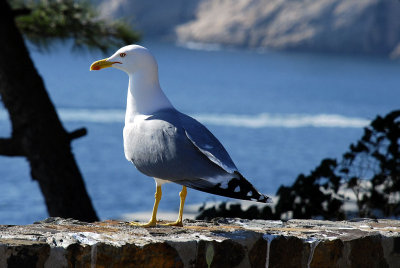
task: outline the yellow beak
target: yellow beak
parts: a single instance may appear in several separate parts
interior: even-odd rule
[[[95,70],[99,70],[110,67],[116,62],[112,62],[106,61],[109,59],[107,58],[105,59],[100,60],[93,62],[95,63],[92,63],[90,67],[90,71]]]

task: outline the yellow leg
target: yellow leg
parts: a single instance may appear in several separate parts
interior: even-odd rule
[[[160,201],[162,196],[162,193],[161,186],[157,186],[156,189],[155,198],[155,202],[153,207],[152,216],[149,222],[144,224],[142,224],[135,222],[130,222],[130,225],[145,227],[149,227],[156,226],[157,221],[156,218],[158,207]]]
[[[184,187],[183,185],[182,190],[179,195],[180,195],[180,203],[179,214],[178,218],[175,222],[164,224],[162,225],[171,226],[183,226],[182,220],[184,204],[187,193],[187,189],[185,185]]]

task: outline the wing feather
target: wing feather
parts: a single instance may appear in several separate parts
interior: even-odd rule
[[[181,114],[184,129],[187,137],[198,150],[202,153],[211,161],[229,173],[233,173],[238,170],[233,161],[226,150],[216,137],[203,125],[196,120],[188,116]]]

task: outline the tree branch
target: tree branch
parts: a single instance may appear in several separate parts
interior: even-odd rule
[[[87,133],[87,129],[85,128],[80,128],[78,129],[77,129],[71,132],[69,132],[69,139],[71,140],[79,138],[86,135]]]
[[[17,8],[12,10],[13,16],[16,17],[27,15],[31,14],[32,13],[32,9],[24,7],[20,7],[22,8]]]
[[[0,155],[9,156],[25,156],[25,155],[19,142],[12,138],[0,138]]]

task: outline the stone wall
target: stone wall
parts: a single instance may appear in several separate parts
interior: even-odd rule
[[[145,228],[130,226],[125,222],[107,221],[92,224],[58,218],[51,218],[26,226],[0,226],[0,267],[180,267],[400,267],[400,221],[388,220],[367,220],[334,222],[328,221],[306,220],[275,221],[227,219],[216,219],[212,222],[194,221],[186,220],[184,228],[159,226],[152,228]]]

